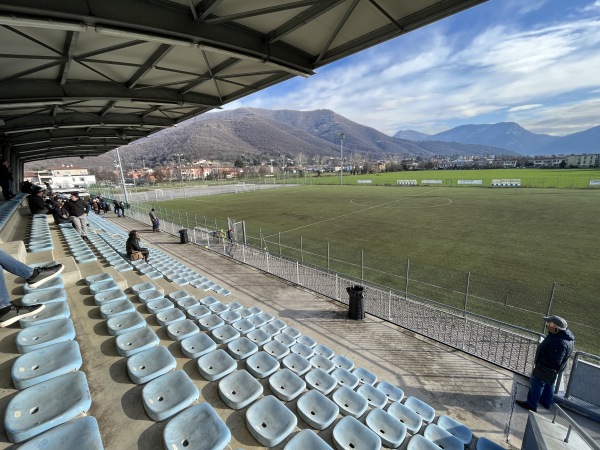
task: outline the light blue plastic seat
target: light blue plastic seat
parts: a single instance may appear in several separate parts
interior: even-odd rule
[[[295,353],[292,353],[282,359],[282,366],[286,367],[295,373],[299,376],[302,376],[310,370],[312,366],[308,360],[304,358],[300,355]]]
[[[146,282],[134,285],[131,287],[131,291],[135,294],[139,296],[141,292],[142,293],[147,291],[158,290],[156,286],[153,283],[149,282]]]
[[[485,437],[480,437],[477,439],[476,446],[476,450],[504,450],[504,447],[501,446],[497,444]]]
[[[225,344],[236,339],[240,336],[240,332],[234,328],[230,325],[225,324],[220,327],[213,329],[211,332],[213,340],[219,344]]]
[[[399,402],[394,402],[387,407],[387,412],[393,416],[406,426],[407,429],[413,434],[417,434],[422,426],[422,418],[416,413],[411,409]]]
[[[167,332],[170,338],[175,341],[181,341],[194,335],[199,334],[200,331],[198,327],[191,319],[185,319],[180,321],[173,323],[167,326]]]
[[[25,294],[50,289],[64,289],[64,282],[61,276],[59,276],[49,280],[45,282],[41,285],[36,288],[31,288],[27,282],[23,286],[23,290]]]
[[[208,308],[215,314],[221,314],[227,311],[228,311],[228,307],[224,304],[220,302],[219,302],[209,305]]]
[[[275,326],[270,322],[269,322],[259,328],[264,331],[272,337],[280,333],[280,329]]]
[[[54,289],[47,289],[39,291],[29,293],[24,295],[21,300],[21,304],[25,306],[32,306],[42,304],[49,304],[57,302],[65,302],[67,298],[65,289],[60,288]]]
[[[287,368],[284,368],[273,373],[268,380],[269,387],[273,394],[283,401],[290,401],[299,396],[306,388],[306,382],[296,374]]]
[[[89,286],[94,283],[102,281],[106,281],[114,279],[113,278],[110,274],[106,273],[100,273],[102,274],[97,274],[91,275],[87,277],[84,279],[87,286]]]
[[[260,347],[264,346],[266,344],[271,340],[271,336],[266,333],[262,330],[260,329],[254,329],[246,334],[246,337],[252,341]]]
[[[247,371],[257,378],[266,378],[272,374],[280,368],[280,362],[267,353],[263,351],[260,351],[247,358],[245,364]]]
[[[144,384],[175,369],[177,364],[175,359],[166,347],[158,345],[130,356],[127,361],[127,368],[130,379],[137,384]]]
[[[193,296],[189,293],[183,290],[179,290],[170,293],[166,296],[175,303],[179,301],[184,299],[188,299],[192,298],[193,300]]]
[[[256,328],[254,324],[247,319],[245,318],[239,320],[232,323],[231,326],[240,332],[240,334],[244,335],[253,330]]]
[[[19,324],[21,328],[26,328],[37,325],[56,320],[70,317],[71,313],[67,302],[59,302],[55,303],[47,304],[42,311],[30,316],[20,319]]]
[[[192,320],[198,320],[201,318],[211,315],[211,311],[206,307],[205,306],[198,303],[198,305],[192,307],[185,310],[185,313],[188,318]]]
[[[287,407],[273,396],[267,396],[251,405],[246,412],[246,421],[247,427],[251,434],[263,445],[267,447],[273,447],[277,445],[287,438],[297,425],[297,417]]]
[[[275,358],[279,360],[290,354],[290,349],[286,346],[275,340],[271,340],[263,346],[263,350],[268,353]]]
[[[83,371],[74,371],[40,383],[18,392],[10,401],[6,409],[4,425],[9,440],[14,443],[22,442],[74,418],[82,413],[87,412],[91,405],[91,398],[86,377]]]
[[[208,307],[213,304],[218,303],[219,303],[219,300],[214,297],[210,296],[206,296],[199,300],[200,303]]]
[[[305,376],[305,380],[307,384],[310,389],[314,389],[319,391],[326,395],[330,394],[337,386],[337,382],[332,376],[328,374],[323,370],[319,368],[315,368],[308,372]]]
[[[285,334],[297,340],[302,334],[300,331],[293,327],[284,327],[281,331],[282,334]]]
[[[463,442],[455,436],[450,433],[438,425],[433,423],[428,424],[424,431],[424,437],[435,444],[439,447],[445,450],[464,450],[464,446]]]
[[[368,406],[368,401],[362,396],[346,386],[341,386],[332,394],[332,399],[338,406],[343,415],[359,418],[364,414]]]
[[[320,355],[326,358],[331,360],[335,355],[335,353],[333,350],[326,346],[321,344],[317,344],[312,350],[316,353],[314,354]]]
[[[149,302],[150,301],[162,298],[164,298],[164,293],[158,290],[154,289],[152,290],[141,292],[138,296],[138,298],[140,302],[145,304]]]
[[[150,314],[156,314],[174,308],[175,306],[171,301],[163,297],[149,301],[145,304],[147,312]]]
[[[256,315],[262,313],[263,311],[260,307],[253,305],[255,306],[251,306],[249,309],[252,313]]]
[[[129,331],[146,326],[146,322],[141,314],[136,311],[116,316],[109,319],[106,322],[109,334],[113,336],[118,336]]]
[[[209,403],[204,402],[199,404],[189,407],[170,420],[163,431],[164,446],[165,450],[174,450],[186,448],[197,450],[224,450],[228,445],[231,439],[231,433],[229,429]]]
[[[160,340],[154,331],[149,327],[145,326],[145,327],[138,328],[122,334],[116,338],[116,347],[119,354],[124,357],[129,357],[140,352],[156,346],[160,343]]]
[[[315,355],[314,354],[313,350],[309,347],[303,344],[297,342],[290,347],[291,352],[299,355],[306,359],[308,359]]]
[[[229,303],[228,302],[227,307],[232,311],[236,311],[244,307],[243,306],[240,303],[233,301]]]
[[[312,367],[319,368],[323,370],[328,374],[332,372],[336,367],[334,363],[330,360],[323,356],[316,353],[310,360]]]
[[[237,410],[246,407],[261,396],[263,392],[263,386],[250,374],[244,370],[238,370],[219,380],[219,395],[224,402],[231,408]]]
[[[100,314],[103,319],[107,320],[118,315],[133,312],[135,311],[135,306],[128,300],[121,300],[112,302],[105,304],[100,307]]]
[[[237,369],[237,363],[227,352],[221,349],[216,350],[201,356],[200,356],[197,362],[198,369],[201,375],[208,381],[214,381],[222,378]]]
[[[351,372],[358,377],[360,382],[364,384],[368,384],[369,385],[374,386],[377,380],[377,376],[371,372],[363,368],[359,367],[357,367]]]
[[[317,346],[317,341],[311,337],[306,335],[303,335],[296,338],[297,342],[306,346],[312,349]]]
[[[37,450],[46,449],[77,450],[83,449],[90,450],[103,450],[103,445],[100,432],[97,421],[93,416],[85,416],[70,421],[49,430],[33,438],[19,447],[20,450]]]
[[[255,314],[248,308],[241,308],[236,311],[242,318],[246,318],[250,317]]]
[[[382,442],[379,436],[366,426],[361,423],[353,417],[348,416],[341,419],[336,425],[333,430],[333,442],[335,447],[340,450],[348,449],[363,450],[380,450]]]
[[[354,389],[359,383],[358,377],[352,373],[342,368],[339,368],[334,370],[331,374],[337,381],[338,385],[343,386],[349,387],[350,389]]]
[[[356,392],[366,398],[369,404],[373,408],[377,408],[382,409],[386,406],[388,398],[384,393],[373,386],[368,384],[362,384],[357,388]]]
[[[281,320],[279,319],[274,319],[274,320],[270,322],[270,324],[276,327],[280,332],[287,327],[287,324]]]
[[[273,320],[274,320],[275,317],[269,313],[263,312],[258,314],[257,315],[267,323]]]
[[[175,415],[191,405],[199,398],[200,392],[194,383],[184,371],[180,370],[174,370],[151,381],[143,388],[142,395],[144,408],[149,417],[156,421],[161,421],[169,418]]]
[[[314,429],[323,430],[329,427],[335,420],[339,413],[339,408],[335,403],[320,392],[316,390],[310,390],[301,396],[297,402],[297,410],[300,417]]]
[[[110,279],[112,280],[107,280],[95,282],[89,285],[88,287],[90,291],[91,294],[94,295],[100,292],[107,291],[105,290],[118,289],[119,287],[118,285],[114,280]]]
[[[180,309],[184,311],[193,307],[198,306],[203,306],[197,300],[192,297],[188,297],[183,299],[176,302],[176,306]]]
[[[251,322],[255,327],[256,328],[258,328],[266,324],[266,321],[263,319],[258,315],[253,315],[247,318],[247,320]]]
[[[304,450],[308,449],[313,450],[334,450],[329,445],[314,432],[311,430],[305,429],[296,434],[286,445],[283,450]]]
[[[385,447],[392,448],[396,448],[400,446],[406,437],[407,431],[406,427],[397,419],[388,413],[378,408],[374,409],[366,416],[365,423],[374,433],[378,435]]]
[[[243,360],[249,357],[258,351],[258,346],[246,337],[242,336],[229,342],[227,345],[228,352],[234,359],[239,360]]]
[[[241,317],[236,311],[228,310],[218,315],[224,322],[228,324],[232,324],[237,321],[238,321],[242,318]]]
[[[471,430],[468,427],[447,415],[443,415],[438,418],[437,425],[457,438],[462,442],[465,447],[469,446],[472,440],[473,435]]]
[[[404,397],[404,393],[401,389],[390,383],[386,381],[380,381],[377,385],[377,389],[383,392],[388,397],[388,401],[393,402],[401,402]]]
[[[291,347],[292,345],[296,344],[296,340],[292,337],[286,334],[282,333],[275,335],[273,339],[281,343],[287,347]]]
[[[22,330],[16,335],[16,343],[19,353],[24,354],[48,346],[61,342],[74,339],[76,334],[71,319],[63,318],[29,327]]]
[[[72,371],[79,370],[82,364],[82,359],[79,347],[76,341],[69,340],[35,350],[25,354],[17,358],[12,365],[11,374],[13,383],[17,389],[21,390]]]
[[[350,371],[354,368],[354,363],[350,360],[340,355],[334,355],[331,360],[336,366],[336,367]]]
[[[205,333],[198,333],[186,338],[181,341],[181,349],[184,354],[189,358],[194,359],[213,351],[217,348],[217,344]]]
[[[116,301],[121,300],[126,300],[127,298],[126,294],[119,288],[115,288],[117,289],[112,289],[100,292],[94,295],[94,301],[97,306],[101,306],[107,303]]]
[[[435,409],[426,403],[422,401],[415,397],[409,397],[405,400],[404,405],[411,409],[415,412],[424,420],[422,421],[432,423],[435,417]]]
[[[212,314],[207,316],[199,318],[198,322],[200,329],[204,331],[211,331],[224,325],[225,324],[224,320],[219,317],[217,314]]]
[[[180,310],[176,308],[172,308],[158,312],[155,316],[156,320],[161,326],[168,326],[172,324],[186,319],[185,313]]]

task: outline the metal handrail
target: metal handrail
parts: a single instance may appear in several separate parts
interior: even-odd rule
[[[586,431],[581,427],[560,407],[556,404],[553,404],[554,410],[554,415],[551,423],[556,423],[557,416],[559,416],[566,420],[569,424],[565,438],[563,441],[568,444],[572,430],[575,430],[580,437],[589,445],[592,450],[600,450],[600,445],[592,437],[588,435]]]

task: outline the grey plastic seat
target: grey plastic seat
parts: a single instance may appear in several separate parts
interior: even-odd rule
[[[321,355],[316,354],[309,360],[314,368],[319,368],[323,370],[327,373],[331,373],[335,369],[335,365],[332,361]]]
[[[260,347],[263,346],[271,340],[271,336],[264,332],[264,331],[260,329],[256,329],[251,331],[246,334],[246,337],[252,341],[257,345]]]
[[[264,351],[260,351],[247,358],[245,363],[247,371],[257,378],[266,378],[268,377],[280,368],[280,363],[273,357]]]
[[[240,303],[233,301],[225,305],[232,311],[236,311],[244,307],[243,306]]]
[[[255,314],[248,308],[241,308],[236,311],[242,318],[246,318],[250,317]]]
[[[304,377],[309,389],[314,389],[319,391],[326,395],[330,393],[337,387],[337,383],[335,379],[320,368],[315,368],[306,373],[305,377]]]
[[[379,436],[384,446],[390,448],[396,448],[400,446],[406,437],[407,431],[405,425],[403,424],[396,418],[381,409],[376,408],[370,411],[365,420],[365,424],[374,432]]]
[[[107,303],[120,300],[126,300],[127,298],[126,294],[119,288],[115,288],[117,289],[112,289],[100,292],[94,295],[94,301],[97,306],[101,306]]]
[[[170,338],[175,341],[181,341],[194,335],[199,333],[200,331],[198,327],[192,320],[188,319],[183,319],[185,320],[178,321],[167,326],[167,332]]]
[[[297,338],[296,339],[297,342],[306,346],[312,349],[317,346],[317,341],[311,337],[306,335],[302,335]]]
[[[297,340],[302,334],[300,331],[293,327],[286,327],[281,330],[282,333],[287,335]]]
[[[314,429],[323,430],[329,427],[335,420],[339,413],[339,408],[335,403],[320,392],[316,390],[310,390],[301,396],[297,402],[297,410],[300,417]]]
[[[314,432],[311,430],[305,429],[296,434],[286,445],[283,450],[304,450],[308,449],[313,450],[334,450],[329,445]]]
[[[280,329],[273,325],[272,326],[272,322],[267,322],[266,324],[259,328],[264,331],[272,337],[280,333]]]
[[[276,327],[280,332],[287,327],[287,324],[281,320],[279,319],[274,319],[274,320],[270,322],[270,324]]]
[[[464,450],[464,445],[462,441],[455,436],[436,424],[431,423],[424,429],[424,437],[435,444],[439,447],[446,450]]]
[[[198,322],[200,329],[204,331],[210,331],[222,326],[226,323],[218,315],[212,314],[207,316],[206,316],[199,319]]]
[[[18,392],[8,403],[5,414],[4,427],[9,440],[14,443],[21,442],[66,422],[89,410],[91,403],[91,398],[85,373],[80,371],[74,371],[40,383]]]
[[[344,369],[348,371],[352,370],[354,367],[354,363],[350,360],[340,355],[334,355],[331,360],[336,366],[336,367]]]
[[[127,357],[156,346],[160,343],[160,340],[156,334],[151,328],[146,326],[119,335],[116,339],[117,352],[123,357]]]
[[[476,450],[504,450],[504,447],[501,446],[497,444],[485,437],[480,437],[477,439],[476,446]]]
[[[300,355],[295,353],[292,353],[282,359],[282,365],[286,367],[295,373],[299,376],[302,376],[310,370],[312,366],[308,360],[304,358]]]
[[[293,431],[297,424],[297,417],[288,408],[273,396],[268,396],[251,405],[246,412],[246,421],[247,427],[252,435],[263,445],[269,447],[274,447],[283,441]]]
[[[431,423],[435,417],[435,409],[426,403],[422,401],[415,397],[409,397],[405,400],[404,405],[411,409],[422,417],[423,421]]]
[[[219,385],[219,395],[224,402],[231,408],[237,410],[245,407],[260,397],[263,392],[263,386],[250,374],[244,370],[237,370],[220,380]]]
[[[201,356],[200,356],[197,362],[198,369],[201,375],[208,381],[214,381],[222,378],[237,369],[237,363],[228,353],[221,349],[216,350]]]
[[[174,370],[151,381],[143,388],[142,395],[144,408],[149,417],[156,421],[161,421],[169,418],[175,415],[189,406],[198,399],[200,394],[198,389],[194,383],[184,371],[180,370]]]
[[[366,384],[374,386],[377,380],[377,376],[371,372],[363,368],[359,367],[357,367],[351,372],[358,377],[360,382]]]
[[[258,328],[266,324],[266,321],[257,315],[253,315],[247,318],[247,320],[251,322],[256,328]]]
[[[341,419],[336,425],[333,430],[333,442],[335,447],[340,450],[348,449],[359,450],[379,450],[381,447],[381,438],[366,426],[361,423],[353,417],[348,416]]]
[[[309,347],[303,344],[297,342],[291,346],[290,347],[291,352],[299,355],[306,359],[307,359],[311,358],[314,354],[313,350]]]
[[[263,346],[263,350],[268,353],[275,358],[279,360],[290,354],[290,349],[286,346],[275,340],[271,340]]]
[[[273,320],[274,320],[275,317],[269,313],[263,312],[258,314],[257,315],[267,323]]]
[[[12,365],[11,374],[13,383],[17,389],[21,390],[72,371],[79,370],[82,364],[82,359],[78,343],[72,340],[70,340],[35,350],[27,353],[17,358]]]
[[[176,368],[177,362],[166,347],[159,345],[137,353],[128,358],[127,363],[127,368],[130,379],[137,384],[144,384],[151,380],[163,375]]]
[[[260,307],[256,306],[251,306],[249,309],[252,313],[256,315],[262,313],[263,311]]]
[[[358,377],[352,373],[342,368],[339,368],[334,370],[331,374],[337,381],[338,385],[343,386],[349,387],[350,389],[354,389],[359,383]]]
[[[139,328],[147,326],[145,319],[136,311],[132,312],[116,316],[110,319],[106,322],[109,334],[113,336],[118,336],[129,331]]]
[[[145,305],[146,309],[149,314],[155,314],[171,309],[175,308],[175,305],[171,301],[164,297],[148,301]]]
[[[273,339],[281,343],[287,347],[291,347],[292,345],[296,344],[296,340],[292,337],[286,334],[281,333],[276,335],[275,335]]]
[[[387,407],[387,412],[396,418],[405,425],[408,430],[413,434],[418,433],[422,425],[422,418],[416,413],[411,409],[399,402],[394,402]]]
[[[343,415],[350,416],[357,418],[361,417],[367,409],[368,405],[368,401],[362,396],[346,386],[341,386],[332,394],[332,399],[338,406]]]
[[[65,423],[36,436],[19,447],[20,450],[34,450],[49,449],[72,450],[88,449],[91,450],[99,450],[104,449],[97,421],[93,416],[85,416]]]
[[[198,320],[201,318],[208,316],[212,314],[210,310],[205,306],[201,304],[196,305],[198,306],[194,306],[185,310],[185,312],[188,318],[192,320]]]
[[[29,293],[24,295],[21,299],[21,304],[25,306],[32,306],[42,304],[49,304],[57,302],[65,302],[67,298],[66,295],[66,291],[62,288],[58,288],[54,289],[47,289]]]
[[[437,425],[457,438],[462,442],[464,446],[468,447],[472,440],[473,435],[471,430],[468,427],[447,415],[443,415],[438,418]]]
[[[30,316],[20,319],[19,324],[21,328],[26,328],[59,319],[70,317],[71,313],[67,302],[59,302],[46,305],[42,311]]]
[[[401,389],[390,383],[386,381],[380,381],[377,385],[377,389],[381,390],[388,398],[389,402],[401,402],[404,397],[404,393]]]
[[[195,359],[210,352],[211,352],[217,348],[217,344],[205,333],[198,333],[186,338],[181,341],[181,349],[184,354],[189,358]]]
[[[316,355],[320,355],[326,358],[331,360],[331,358],[333,358],[335,354],[333,350],[326,346],[321,344],[317,344],[313,349]]]
[[[15,340],[19,353],[24,354],[48,346],[61,342],[74,339],[76,334],[71,319],[65,318],[36,325],[26,328],[18,332]]]
[[[258,346],[254,342],[243,336],[229,342],[227,345],[228,352],[234,359],[239,360],[244,360],[258,351]]]
[[[387,403],[388,398],[384,393],[373,386],[368,384],[363,384],[358,387],[359,388],[355,391],[366,398],[369,404],[372,408],[376,408],[383,409]]]
[[[162,326],[168,326],[177,322],[181,321],[186,320],[186,316],[184,312],[176,308],[170,308],[156,313],[155,318],[158,323]]]
[[[216,328],[211,331],[213,340],[219,344],[225,344],[236,339],[240,336],[240,332],[234,328],[230,325],[225,324],[220,327]]]
[[[118,315],[136,311],[135,310],[135,306],[128,300],[121,300],[112,302],[105,304],[100,307],[100,314],[103,319],[107,320]]]
[[[139,299],[141,303],[147,303],[152,300],[155,300],[160,298],[164,298],[164,293],[159,290],[155,289],[151,290],[142,292],[138,295],[138,299]]]
[[[231,439],[231,433],[229,429],[209,403],[205,402],[189,407],[170,420],[163,431],[164,450],[175,450],[180,448],[187,448],[197,450],[222,450],[227,447]]]
[[[238,321],[242,318],[241,317],[236,311],[228,310],[218,315],[224,322],[228,324],[232,324],[237,321]]]
[[[268,382],[270,390],[280,399],[284,401],[290,401],[299,396],[306,388],[306,383],[300,377],[290,370],[286,368],[280,369],[282,370],[277,371],[270,376]]]

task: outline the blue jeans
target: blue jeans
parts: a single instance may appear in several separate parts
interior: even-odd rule
[[[553,402],[554,389],[554,385],[547,384],[532,375],[530,381],[531,386],[527,398],[527,402],[529,406],[533,409],[537,409],[538,403],[542,405],[544,408],[549,409]]]
[[[4,271],[7,271],[23,278],[29,278],[33,273],[33,268],[30,267],[22,263],[4,251],[0,250],[0,309],[10,305],[10,297],[7,290]]]

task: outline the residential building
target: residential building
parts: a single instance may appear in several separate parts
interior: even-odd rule
[[[600,166],[600,155],[596,154],[584,154],[582,155],[570,155],[565,158],[565,160],[567,167],[577,167],[581,168],[598,167]]]
[[[47,181],[53,189],[85,188],[88,186],[96,183],[96,179],[95,175],[89,173],[88,168],[62,167],[61,168],[49,169],[38,171],[27,171],[24,175],[24,179],[29,181],[34,184],[42,185]]]

